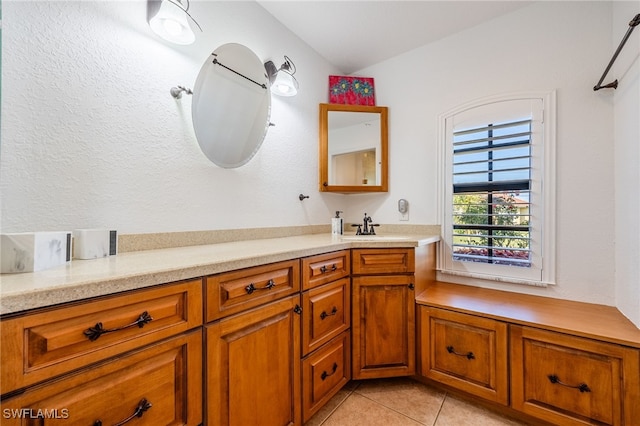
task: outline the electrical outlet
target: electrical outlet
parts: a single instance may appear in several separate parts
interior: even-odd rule
[[[408,221],[409,219],[409,215],[408,211],[404,213],[399,213],[399,220],[402,221]]]

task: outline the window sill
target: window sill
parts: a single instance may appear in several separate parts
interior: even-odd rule
[[[439,270],[437,273],[437,281],[449,282],[458,284],[473,285],[480,285],[489,281],[493,283],[497,282],[502,283],[524,285],[538,287],[546,287],[555,285],[555,282],[549,282],[523,279],[512,277],[500,276],[458,271],[444,270]]]

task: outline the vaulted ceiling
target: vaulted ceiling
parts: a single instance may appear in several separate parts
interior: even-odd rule
[[[339,1],[284,1],[258,0],[259,4],[294,33],[345,74],[349,74],[384,60],[474,26],[527,5],[531,1],[461,1],[453,0],[427,1],[361,0]]]

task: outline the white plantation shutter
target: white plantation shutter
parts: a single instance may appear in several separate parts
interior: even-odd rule
[[[492,125],[477,128],[453,131],[453,171],[452,240],[453,256],[455,260],[531,267],[529,213],[531,178],[531,119]]]
[[[440,273],[478,279],[487,279],[541,285],[553,282],[554,270],[554,248],[552,242],[554,234],[554,196],[553,185],[554,171],[553,150],[555,127],[553,114],[546,113],[545,107],[554,112],[555,96],[552,92],[533,96],[504,96],[468,104],[440,117],[443,166],[441,179],[442,189],[441,203],[443,238],[441,245]]]

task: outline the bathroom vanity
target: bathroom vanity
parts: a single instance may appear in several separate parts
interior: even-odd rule
[[[138,424],[185,424],[189,425],[258,424],[303,424],[352,378],[352,364],[357,366],[359,378],[414,374],[415,283],[433,279],[433,269],[423,265],[434,263],[436,236],[413,236],[402,240],[348,241],[326,235],[304,236],[162,250],[73,263],[65,269],[38,274],[3,276],[3,302],[30,307],[16,312],[3,306],[1,357],[2,410],[9,410],[5,424],[22,424],[16,413],[29,417],[41,414],[93,425],[121,424],[135,418]],[[94,262],[92,278],[81,275],[87,262]],[[197,274],[190,278],[155,283],[161,277],[176,277]],[[19,284],[39,290],[8,292]],[[384,313],[399,309],[399,315],[382,320]],[[53,284],[49,287],[38,281],[48,276]],[[382,346],[392,348],[376,359]],[[366,327],[379,321],[385,328]],[[46,294],[56,298],[54,303],[45,301]],[[387,299],[395,301],[386,306],[380,302]],[[147,271],[133,274],[130,268]],[[359,348],[353,352],[352,340]]]
[[[3,424],[23,424],[18,417],[72,419],[74,424],[113,425],[135,420],[135,424],[236,425],[300,425],[308,420],[351,379],[407,376],[457,392],[534,423],[569,424],[633,425],[640,415],[640,332],[614,308],[438,282],[435,278],[436,235],[334,237],[322,233],[296,236],[127,253],[109,258],[75,262],[65,267],[31,274],[3,275],[1,373]]]

